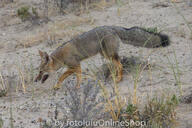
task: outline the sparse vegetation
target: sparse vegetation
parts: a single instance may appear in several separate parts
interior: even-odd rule
[[[7,92],[8,87],[7,89],[5,78],[3,77],[1,71],[0,74],[0,82],[1,80],[0,85],[0,97],[6,96]]]
[[[191,128],[190,116],[191,110],[184,108],[192,103],[191,84],[191,61],[192,51],[190,43],[192,39],[192,29],[191,22],[187,19],[190,15],[189,11],[185,8],[192,5],[191,0],[188,0],[186,7],[182,2],[174,0],[164,2],[154,1],[152,4],[147,1],[107,0],[56,0],[30,1],[0,0],[0,55],[0,128],[9,127],[26,127],[55,128],[59,127],[56,123],[65,123],[69,120],[75,120],[79,121],[86,120],[97,120],[101,119],[117,121],[143,121],[146,128],[169,128],[174,127]],[[125,27],[140,26],[156,26],[154,27],[144,28],[146,31],[159,34],[162,30],[170,36],[171,44],[167,49],[160,49],[148,50],[140,48],[128,48],[121,47],[120,53],[124,71],[124,77],[123,82],[116,83],[116,70],[110,60],[104,61],[104,65],[100,66],[99,57],[88,63],[83,64],[83,81],[79,90],[75,88],[76,82],[73,76],[65,80],[61,90],[55,91],[51,90],[54,81],[52,76],[47,83],[43,84],[33,82],[39,62],[40,58],[37,54],[37,49],[42,49],[49,52],[76,36],[95,27],[103,25],[117,25]],[[38,110],[34,112],[31,104],[38,105]],[[182,18],[168,19],[177,14]],[[186,121],[186,125],[179,126],[182,120],[182,123]],[[174,92],[164,91],[165,88]],[[8,44],[10,44],[13,49],[8,48]],[[138,7],[143,6],[143,11]],[[92,68],[89,63],[94,63]],[[181,100],[177,97],[181,95]],[[33,23],[39,23],[35,26]],[[155,15],[150,12],[154,11]],[[129,128],[136,128],[132,126]]]
[[[37,8],[31,7],[31,13],[30,11],[30,7],[28,6],[24,6],[22,7],[17,10],[17,14],[19,18],[23,21],[30,20],[38,19],[39,18],[38,13],[36,9]]]
[[[159,33],[158,28],[156,27],[150,27],[148,28],[144,28],[146,31],[154,33]]]
[[[3,121],[1,117],[0,118],[0,128],[3,128]]]
[[[170,68],[173,73],[173,74],[175,81],[175,85],[179,87],[181,97],[183,95],[182,86],[181,80],[180,76],[181,78],[181,73],[178,62],[175,51],[173,51],[174,53],[174,57],[171,58],[175,58],[174,59],[172,63],[171,60],[169,56],[167,56],[167,59],[170,66],[169,65]]]
[[[6,90],[0,90],[0,97],[6,96],[7,92]]]
[[[68,10],[66,10],[69,5],[72,4],[72,7],[73,11],[81,11],[81,13],[84,9],[88,9],[90,7],[88,7],[90,3],[96,2],[100,2],[99,1],[93,0],[54,0],[54,4],[58,7],[56,8],[59,8],[60,13],[64,13]]]
[[[158,97],[152,98],[153,99],[148,101],[148,102],[145,106],[144,110],[143,115],[144,120],[146,120],[148,125],[150,126],[169,127],[173,127],[171,126],[175,125],[176,117],[176,106],[177,106],[179,102],[178,103],[178,99],[175,94],[170,97],[161,96],[159,99]]]
[[[154,128],[159,127],[157,128],[171,127],[176,125],[176,108],[178,104],[178,100],[175,94],[170,97],[163,97],[165,96],[157,97],[157,96],[149,100],[148,101],[144,106],[144,108],[143,110],[139,110],[138,107],[133,104],[128,104],[126,109],[123,110],[125,111],[122,111],[120,120],[129,121],[131,120],[136,121],[141,121],[145,122],[146,127]]]
[[[36,8],[32,7],[32,13],[34,16],[34,17],[38,18],[39,16]]]
[[[44,3],[44,5],[48,6],[52,6],[52,7],[54,6],[58,13],[59,12],[61,14],[67,14],[71,12],[72,12],[79,16],[80,15],[84,13],[89,13],[90,9],[93,9],[102,10],[107,7],[111,6],[113,2],[114,3],[120,5],[122,5],[123,2],[120,0],[114,0],[110,1],[104,0],[56,0],[52,1],[48,0],[45,0]]]
[[[0,7],[3,6],[7,5],[5,4],[13,3],[15,1],[13,0],[0,0]]]
[[[100,118],[104,115],[103,112],[103,107],[104,109],[103,103],[103,99],[99,94],[99,90],[100,90],[97,82],[92,80],[90,80],[83,82],[82,88],[81,91],[77,90],[75,86],[77,86],[76,85],[75,81],[68,80],[66,83],[67,83],[65,86],[66,91],[65,95],[66,97],[58,103],[56,103],[56,109],[60,109],[61,110],[60,112],[56,110],[54,115],[49,122],[45,120],[43,121],[42,122],[41,127],[43,128],[47,128],[66,127],[73,127],[66,123],[68,121],[80,121],[82,122],[86,120],[89,121],[95,121],[99,118]],[[60,119],[59,120],[57,116],[61,113],[65,113],[65,115]],[[86,125],[87,124],[80,124],[82,125],[78,127],[82,127]],[[60,122],[60,124],[56,125],[55,122]]]
[[[30,18],[29,7],[27,6],[23,6],[25,7],[22,7],[17,10],[17,14],[21,19],[23,21],[28,20],[26,19]]]

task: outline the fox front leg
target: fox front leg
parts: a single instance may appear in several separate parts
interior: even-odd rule
[[[79,65],[76,70],[77,83],[76,88],[79,89],[80,87],[81,82],[82,78],[81,73],[81,67]]]
[[[65,78],[66,78],[70,75],[74,73],[74,69],[69,69],[62,75],[61,75],[57,83],[53,88],[55,90],[56,90],[60,89],[61,85]]]
[[[65,78],[66,78],[71,75],[71,74],[76,73],[77,79],[77,83],[76,88],[80,88],[81,78],[81,67],[80,66],[76,66],[78,67],[68,69],[59,79],[56,85],[53,87],[55,90],[60,89],[61,85]]]

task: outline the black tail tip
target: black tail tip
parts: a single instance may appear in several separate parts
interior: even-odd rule
[[[161,39],[161,46],[164,47],[169,46],[170,45],[170,41],[168,36],[164,34],[161,34],[159,35]]]

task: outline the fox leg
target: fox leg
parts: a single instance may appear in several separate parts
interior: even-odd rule
[[[123,67],[121,63],[118,55],[116,55],[112,57],[112,61],[117,68],[117,78],[116,82],[120,82],[122,80],[123,70],[122,72],[123,68]]]
[[[70,68],[62,75],[61,75],[57,83],[53,88],[55,89],[59,89],[61,86],[61,84],[65,78],[66,78],[75,72],[75,69],[74,68]]]
[[[79,65],[76,69],[77,83],[76,88],[80,88],[80,84],[82,79],[81,72],[81,67]]]

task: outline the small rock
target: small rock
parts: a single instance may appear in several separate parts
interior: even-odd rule
[[[30,122],[35,124],[36,122],[36,120],[33,120]]]

